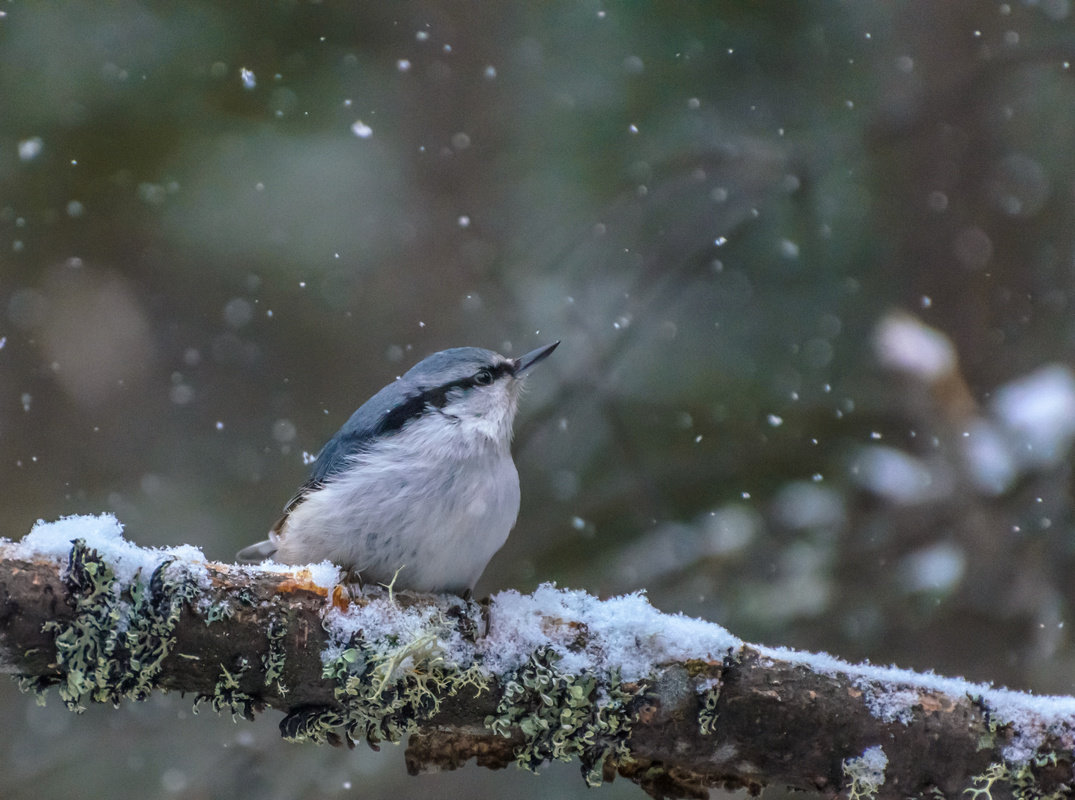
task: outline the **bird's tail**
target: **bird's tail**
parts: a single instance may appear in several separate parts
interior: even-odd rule
[[[277,547],[276,543],[270,540],[264,540],[251,545],[244,548],[237,553],[236,558],[237,562],[251,564],[260,562],[270,558],[277,552]]]

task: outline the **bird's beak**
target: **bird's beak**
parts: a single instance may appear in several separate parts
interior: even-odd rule
[[[516,377],[551,354],[559,344],[560,340],[553,343],[536,349],[519,358],[514,359],[514,372]]]

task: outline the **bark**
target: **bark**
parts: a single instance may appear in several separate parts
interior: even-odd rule
[[[453,627],[463,640],[480,644],[487,606],[419,596],[356,595],[316,586],[300,570],[285,575],[210,563],[199,566],[197,581],[185,566],[163,559],[152,575],[139,575],[127,585],[115,579],[93,549],[75,544],[68,565],[48,558],[12,558],[0,545],[0,669],[22,676],[23,687],[40,691],[56,685],[65,703],[76,710],[87,702],[143,699],[154,690],[187,691],[220,710],[248,716],[269,707],[284,712],[281,729],[288,736],[335,743],[398,738],[410,734],[405,761],[410,772],[458,768],[473,757],[479,766],[499,768],[515,762],[533,768],[549,758],[578,758],[590,783],[622,775],[657,797],[706,797],[710,787],[746,788],[753,793],[770,784],[856,797],[962,797],[965,791],[1006,788],[1017,796],[1067,796],[1072,783],[1072,720],[1034,713],[1026,695],[1009,694],[1014,707],[970,684],[945,683],[939,688],[917,680],[880,680],[876,674],[837,661],[827,666],[803,654],[776,652],[743,644],[715,660],[709,653],[661,664],[644,679],[621,682],[614,673],[585,675],[563,670],[552,648],[535,650],[526,665],[500,675],[443,661],[429,636],[407,643],[388,636],[394,650],[377,650],[359,633],[342,645],[325,623],[326,610],[377,603],[418,613],[438,603],[439,625]],[[550,642],[568,625],[580,649],[589,635],[585,622],[549,618]]]

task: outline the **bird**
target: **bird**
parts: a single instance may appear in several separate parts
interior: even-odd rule
[[[557,341],[513,359],[479,347],[458,347],[441,351],[424,358],[361,405],[319,452],[304,483],[284,508],[267,539],[240,550],[236,560],[251,564],[269,559],[289,566],[330,560],[362,584],[377,583],[402,590],[470,596],[473,587],[516,523],[520,502],[519,477],[510,450],[514,422],[524,378],[561,343]]]

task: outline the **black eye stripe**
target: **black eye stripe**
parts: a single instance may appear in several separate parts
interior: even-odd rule
[[[397,431],[410,421],[422,415],[427,408],[443,409],[447,403],[449,393],[456,389],[464,390],[482,385],[476,380],[478,373],[485,372],[491,376],[493,382],[505,375],[514,373],[514,365],[509,361],[481,368],[469,376],[440,386],[428,388],[407,398],[405,402],[388,412],[382,419],[376,432],[383,434]]]
[[[487,370],[492,376],[494,380],[506,374],[514,374],[514,366],[512,362],[502,362],[492,367],[486,368]]]
[[[506,362],[476,370],[474,374],[429,391],[435,393],[442,391],[446,393],[454,388],[466,389],[482,385],[489,385],[504,375],[513,372],[512,364]],[[489,375],[489,380],[484,383],[478,378],[483,375]]]

